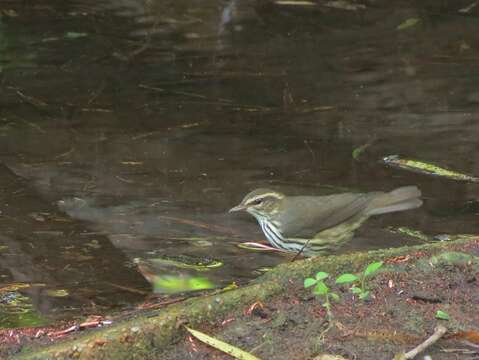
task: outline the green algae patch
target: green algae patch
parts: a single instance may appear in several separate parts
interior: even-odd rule
[[[461,252],[445,252],[431,257],[430,261],[432,265],[441,266],[468,266],[472,265],[476,266],[479,265],[479,257],[469,254]]]
[[[417,269],[421,271],[441,271],[448,267],[472,267],[475,271],[479,271],[479,257],[465,252],[449,251],[451,252],[443,252],[439,254],[431,256],[430,258],[424,259],[419,260],[416,264]]]
[[[461,329],[473,321],[476,315],[466,314],[455,303],[455,298],[449,295],[450,286],[464,277],[460,267],[477,266],[477,257],[471,254],[478,251],[479,244],[477,240],[463,240],[455,242],[441,243],[341,255],[316,257],[282,264],[258,278],[249,285],[233,290],[190,299],[149,313],[141,312],[127,320],[118,320],[110,327],[88,331],[53,345],[44,347],[33,345],[15,358],[22,359],[146,359],[150,358],[181,359],[190,357],[186,332],[183,325],[195,328],[248,351],[254,348],[256,357],[267,359],[283,354],[298,355],[298,351],[306,357],[313,356],[320,330],[325,317],[324,310],[316,300],[303,287],[303,280],[321,270],[336,275],[359,272],[372,262],[384,261],[385,265],[370,282],[371,300],[359,302],[349,292],[343,291],[340,303],[335,303],[332,307],[333,316],[342,326],[331,332],[332,336],[344,336],[341,329],[347,328],[355,335],[349,344],[362,354],[361,358],[388,358],[395,349],[397,337],[415,338],[428,331],[432,323],[438,306],[435,297],[436,292],[442,292],[441,306],[451,317],[454,328]],[[455,266],[456,272],[431,275],[431,264],[442,266]],[[377,357],[367,357],[367,348],[371,342],[376,345],[386,341],[388,346],[382,344]],[[335,342],[326,338],[327,345],[333,346]],[[415,288],[420,282],[422,294]],[[296,343],[302,343],[301,349],[296,349]],[[240,336],[234,329],[242,329]],[[471,295],[466,289],[463,296]],[[384,329],[380,333],[375,329]]]

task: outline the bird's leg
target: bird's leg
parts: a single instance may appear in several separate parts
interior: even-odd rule
[[[294,262],[298,257],[299,256],[300,256],[305,248],[309,243],[311,239],[308,239],[301,249],[300,249],[291,261],[292,262]]]

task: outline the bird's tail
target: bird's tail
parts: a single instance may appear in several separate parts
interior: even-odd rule
[[[388,193],[385,193],[380,195],[372,201],[368,207],[367,214],[371,216],[387,213],[412,209],[420,207],[423,203],[421,199],[420,200],[421,192],[417,186],[406,186],[394,190]]]

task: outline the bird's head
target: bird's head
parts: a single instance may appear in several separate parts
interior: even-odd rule
[[[278,211],[280,207],[281,201],[285,196],[284,194],[268,189],[257,189],[247,194],[243,199],[240,204],[236,206],[229,210],[229,212],[245,211],[256,217],[268,217]]]

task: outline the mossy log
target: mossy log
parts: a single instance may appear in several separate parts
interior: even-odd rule
[[[118,322],[108,327],[90,331],[53,345],[24,349],[14,359],[116,359],[142,359],[155,358],[155,354],[163,352],[166,348],[184,335],[185,331],[181,324],[187,323],[192,327],[214,322],[226,315],[233,315],[242,311],[256,301],[265,301],[285,290],[291,282],[302,282],[304,278],[320,270],[332,273],[356,272],[363,268],[365,264],[393,257],[421,252],[426,252],[430,255],[438,254],[445,247],[450,249],[457,245],[464,245],[468,240],[463,240],[455,242],[438,243],[416,246],[356,253],[337,256],[316,257],[282,264],[244,287],[222,293],[194,298],[162,308],[154,313],[142,314],[130,319]]]

